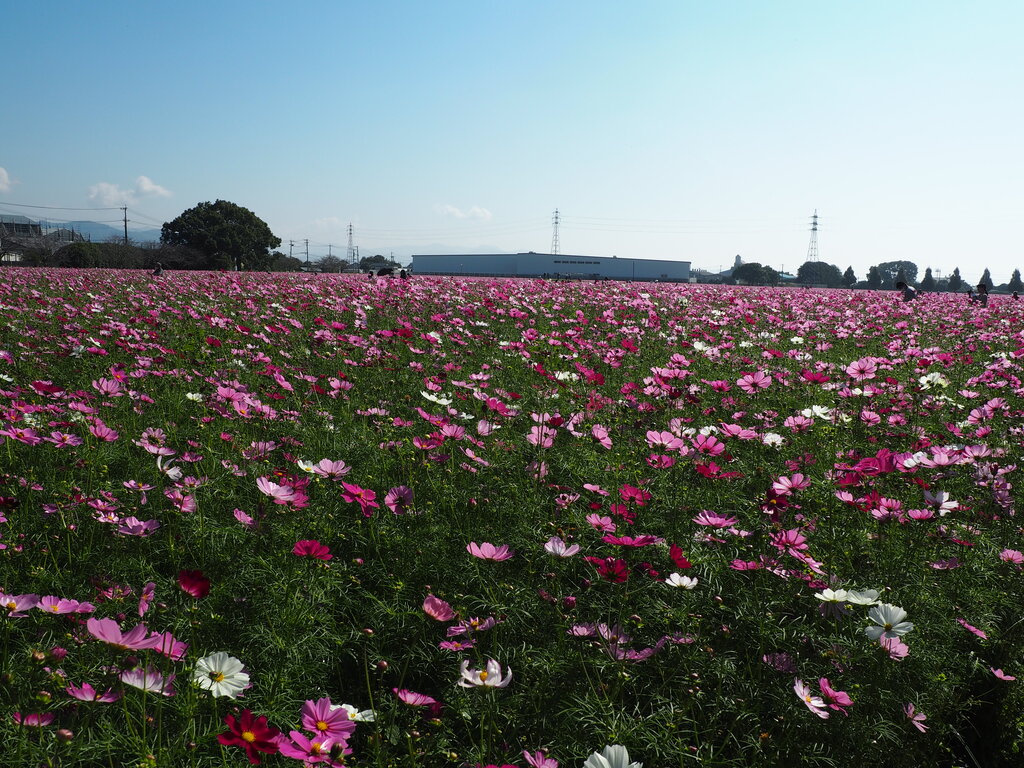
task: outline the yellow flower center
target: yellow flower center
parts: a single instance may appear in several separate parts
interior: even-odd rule
[[[489,676],[487,671],[480,671],[479,675],[481,682],[485,682]]]
[[[254,732],[250,731],[243,731],[241,735],[242,739],[247,742],[251,743],[256,740],[256,736]]]
[[[57,613],[59,610],[59,606],[55,604],[50,606],[51,613],[52,612]]]
[[[317,730],[322,731],[328,731],[328,726],[326,722],[322,720],[316,722],[316,726]]]
[[[222,682],[225,678],[225,675],[221,672],[213,672],[213,671],[209,673],[212,681],[218,683]]]
[[[16,609],[17,605],[15,601],[10,601],[5,604],[5,606],[7,609],[12,611]]]
[[[309,752],[313,755],[322,755],[322,747],[321,743],[317,742],[311,742]]]
[[[890,631],[893,629],[893,625],[890,623],[886,623],[882,626],[886,631]]]

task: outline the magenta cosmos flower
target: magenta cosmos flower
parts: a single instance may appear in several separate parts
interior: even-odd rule
[[[335,759],[352,753],[345,741],[315,736],[311,738],[306,736],[299,731],[293,730],[289,733],[290,739],[279,737],[278,744],[281,754],[287,757],[305,761],[303,765],[310,765],[322,763],[332,766],[341,766],[345,764]]]
[[[315,734],[317,739],[347,742],[356,729],[355,721],[350,720],[347,713],[342,709],[333,709],[329,698],[325,697],[316,701],[308,700],[304,703],[301,712],[301,721],[303,728]]]
[[[794,680],[793,690],[796,694],[805,704],[809,710],[822,719],[828,719],[829,713],[822,698],[817,696],[813,696],[808,686],[798,678]]]
[[[514,556],[514,552],[509,549],[508,545],[502,545],[496,546],[488,542],[484,542],[478,545],[476,542],[470,542],[467,546],[467,551],[476,558],[486,560],[498,562],[507,560]]]
[[[103,693],[99,693],[94,687],[87,683],[84,683],[80,686],[67,686],[65,690],[67,694],[81,701],[90,702],[111,703],[121,699],[121,693],[109,688]]]
[[[279,742],[280,730],[268,726],[266,716],[255,717],[251,711],[246,708],[237,719],[230,714],[225,717],[225,723],[229,726],[229,731],[218,735],[218,741],[225,746],[238,746],[244,749],[251,764],[260,764],[259,753],[273,754],[279,751]]]

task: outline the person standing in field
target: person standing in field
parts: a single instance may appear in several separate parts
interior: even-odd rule
[[[989,296],[987,285],[983,282],[978,284],[977,289],[977,295],[971,299],[983,307],[987,307]]]
[[[900,281],[895,284],[896,289],[901,291],[903,300],[905,302],[910,302],[917,298],[918,294],[917,290],[903,281]]]

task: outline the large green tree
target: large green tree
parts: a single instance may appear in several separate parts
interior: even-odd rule
[[[1010,280],[1007,286],[1008,290],[1017,292],[1024,291],[1024,281],[1022,281],[1021,274],[1019,269],[1014,269]]]
[[[281,245],[281,240],[273,234],[268,225],[248,209],[224,200],[213,202],[203,202],[185,211],[175,219],[162,225],[161,240],[164,244],[187,246],[203,254],[204,260],[202,267],[209,269],[229,268],[233,266],[237,270],[262,270],[268,268],[273,259],[270,250]]]
[[[882,281],[881,288],[892,289],[896,282],[901,279],[906,282],[911,284],[916,282],[918,271],[917,265],[912,262],[904,260],[884,262],[877,265],[878,272]],[[902,269],[903,274],[902,278],[897,276]]]
[[[932,269],[930,267],[926,269],[925,275],[919,286],[922,291],[935,291],[937,286],[935,279],[932,273]]]
[[[828,287],[837,287],[843,283],[843,275],[837,266],[821,261],[807,261],[799,267],[797,275],[798,282],[816,284],[822,284]]]
[[[947,290],[950,292],[957,292],[962,288],[964,284],[958,267],[956,267],[947,282]]]
[[[778,283],[780,277],[778,272],[769,266],[763,266],[756,262],[742,264],[734,268],[732,276],[737,282],[741,282],[750,285],[774,285]]]
[[[979,280],[979,284],[984,284],[988,290],[992,290],[994,284],[990,272],[989,268],[986,268],[980,281]]]
[[[848,266],[843,276],[843,283],[846,287],[851,288],[857,283],[857,279],[853,270],[852,266]]]
[[[869,268],[867,276],[867,286],[869,289],[876,290],[882,287],[882,278],[878,266],[873,266]]]

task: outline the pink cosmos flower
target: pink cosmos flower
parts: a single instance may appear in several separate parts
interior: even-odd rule
[[[571,557],[580,551],[580,546],[577,544],[568,545],[559,537],[555,536],[550,538],[544,545],[545,551],[549,554],[556,557],[565,558]]]
[[[760,389],[764,389],[769,387],[771,383],[771,377],[763,371],[758,371],[752,374],[747,374],[738,379],[736,383],[743,391],[750,395],[754,394]]]
[[[963,618],[958,618],[957,622],[971,633],[982,639],[987,640],[988,638],[987,634],[983,631],[969,624]]]
[[[707,510],[703,510],[692,520],[699,525],[719,529],[728,528],[737,524],[738,520],[734,517],[727,517]]]
[[[427,695],[406,689],[391,688],[400,701],[410,706],[417,707],[436,707],[439,703],[437,700]]]
[[[591,430],[592,437],[604,448],[607,449],[612,449],[612,442],[607,428],[599,424],[594,424]]]
[[[384,500],[385,505],[393,514],[398,515],[406,513],[413,503],[413,490],[403,485],[391,488],[387,493]]]
[[[311,471],[318,476],[330,479],[336,479],[346,475],[351,471],[351,467],[347,466],[343,460],[338,460],[334,461],[327,459],[323,459],[313,466]]]
[[[376,495],[372,489],[364,488],[357,485],[342,482],[342,497],[347,503],[358,502],[364,516],[370,516],[370,509],[380,507],[375,501]]]
[[[847,715],[846,707],[852,706],[853,702],[847,693],[842,691],[837,691],[832,688],[827,678],[819,678],[819,685],[823,698],[828,707]]]
[[[180,588],[195,599],[202,599],[208,595],[211,587],[211,581],[199,570],[180,570],[178,576],[178,583]]]
[[[822,719],[828,719],[829,715],[825,703],[821,697],[813,696],[808,686],[799,678],[795,678],[793,689],[796,694],[805,704],[809,710]]]
[[[274,503],[283,505],[294,501],[296,495],[294,489],[290,486],[277,484],[265,477],[259,477],[256,482],[258,489],[263,493],[273,499]]]
[[[65,614],[77,612],[80,604],[77,600],[61,598],[57,596],[43,596],[35,606],[38,609],[48,613],[59,614]]]
[[[424,600],[422,608],[425,613],[432,618],[438,621],[448,621],[454,618],[456,614],[449,603],[429,593]]]
[[[150,640],[154,641],[153,649],[157,652],[175,661],[179,661],[184,660],[189,644],[176,640],[171,632],[153,632],[150,636]]]
[[[596,530],[600,532],[610,533],[614,533],[617,526],[613,523],[611,518],[607,516],[603,516],[593,513],[586,516],[586,521]]]
[[[111,703],[120,699],[122,694],[109,688],[103,693],[100,693],[88,683],[84,683],[80,686],[67,686],[65,690],[67,694],[78,700],[88,702]]]
[[[40,597],[36,594],[31,594],[9,595],[0,591],[0,608],[7,610],[9,618],[21,618],[26,616],[28,610],[36,606]]]
[[[318,541],[314,540],[301,540],[296,542],[291,552],[296,555],[301,556],[306,556],[325,561],[331,560],[333,556],[330,552],[329,548]]]
[[[101,619],[91,618],[86,623],[87,629],[94,637],[121,650],[139,650],[156,648],[160,641],[160,636],[152,637],[148,629],[143,623],[124,633],[114,619],[105,618]]]
[[[514,552],[509,549],[508,545],[502,545],[496,546],[488,542],[484,542],[478,545],[476,542],[470,542],[467,546],[467,551],[476,558],[486,560],[498,562],[507,560],[514,556]]]
[[[12,714],[12,719],[18,726],[27,727],[40,728],[52,724],[55,718],[54,713],[39,713],[23,714],[17,711]]]
[[[255,520],[243,510],[239,509],[235,509],[233,513],[236,520],[246,527],[251,528],[255,526]]]
[[[138,606],[138,613],[141,618],[148,610],[155,596],[155,582],[147,582],[142,589]]]
[[[315,701],[307,700],[304,704],[301,711],[301,721],[303,728],[313,733],[321,740],[329,739],[342,741],[346,743],[355,731],[357,725],[348,716],[347,712],[341,708],[333,709],[330,698],[325,697]]]
[[[1019,564],[1024,564],[1024,553],[1016,550],[1006,548],[1001,551],[999,556],[1001,561],[1021,565]]]
[[[141,537],[146,537],[160,527],[160,522],[154,519],[142,521],[132,515],[121,520],[117,532],[120,534]]]
[[[639,548],[656,544],[663,543],[664,539],[652,535],[626,536],[615,536],[611,534],[607,534],[601,539],[606,543],[619,546]]]
[[[877,370],[877,364],[870,358],[863,358],[852,363],[845,369],[845,373],[856,381],[869,380],[875,378]]]
[[[921,712],[915,712],[915,706],[911,703],[907,703],[904,707],[904,711],[908,719],[910,719],[913,726],[923,733],[928,730],[928,726],[923,725],[928,716]]]
[[[321,763],[331,766],[344,766],[344,763],[333,758],[351,754],[352,751],[344,740],[335,740],[318,736],[310,738],[298,731],[292,730],[289,734],[290,740],[279,736],[277,743],[281,754],[285,756],[304,761],[305,766]]]
[[[546,755],[546,750],[538,750],[532,753],[524,750],[522,754],[525,761],[533,768],[559,768],[558,761]]]
[[[1017,677],[1006,674],[1002,669],[991,668],[990,666],[990,670],[996,678],[1005,681],[1015,681]]]
[[[888,637],[883,636],[879,638],[879,645],[888,652],[890,659],[897,661],[901,661],[909,655],[910,651],[909,646],[903,642],[899,637]]]

